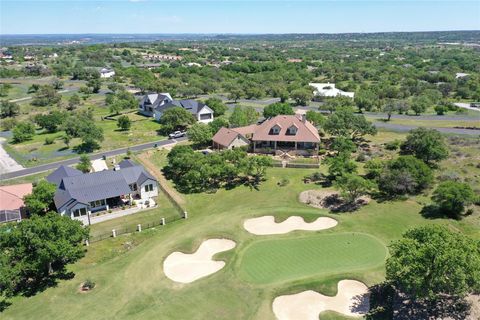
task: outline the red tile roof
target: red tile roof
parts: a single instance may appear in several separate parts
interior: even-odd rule
[[[26,184],[22,184],[6,186],[0,186],[0,210],[14,210],[19,209],[24,206],[23,197],[32,192],[32,186],[31,182]]]

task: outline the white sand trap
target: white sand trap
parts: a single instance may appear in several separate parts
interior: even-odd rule
[[[224,261],[215,261],[211,259],[217,253],[229,250],[235,247],[236,245],[235,241],[224,239],[209,239],[204,241],[203,241],[197,251],[191,254],[187,254],[180,252],[172,252],[165,260],[163,266],[165,275],[173,281],[183,283],[190,283],[203,277],[205,277],[218,271],[224,267],[225,263]]]
[[[310,223],[305,222],[303,218],[298,216],[292,216],[280,223],[276,223],[273,216],[264,216],[262,217],[247,219],[244,223],[244,228],[249,232],[256,235],[261,235],[284,234],[296,230],[314,231],[332,228],[338,224],[337,220],[327,217],[321,217]]]
[[[321,312],[329,310],[353,317],[365,315],[369,309],[369,298],[368,287],[364,284],[358,281],[350,280],[343,280],[338,283],[338,293],[335,297],[326,296],[311,290],[301,292],[297,294],[280,296],[274,299],[272,307],[276,318],[280,320],[318,320]]]

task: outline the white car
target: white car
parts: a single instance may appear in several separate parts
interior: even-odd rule
[[[186,136],[186,132],[184,131],[176,131],[174,132],[170,134],[169,133],[169,138],[171,139],[180,138]]]

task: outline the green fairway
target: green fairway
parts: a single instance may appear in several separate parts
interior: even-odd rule
[[[299,279],[317,275],[333,274],[360,270],[377,266],[383,263],[387,253],[385,246],[373,237],[364,234],[352,233],[316,235],[308,237],[278,240],[267,240],[256,242],[246,249],[241,260],[239,274],[242,279],[259,284],[280,282]]]
[[[419,212],[427,201],[425,196],[414,197],[404,201],[373,201],[354,213],[332,214],[325,210],[311,207],[298,201],[300,191],[322,188],[316,184],[304,184],[301,178],[316,171],[312,169],[269,168],[266,181],[257,190],[244,185],[228,190],[221,189],[212,194],[181,194],[190,217],[149,229],[93,243],[88,247],[85,258],[67,268],[76,274],[73,279],[60,281],[57,285],[28,298],[22,297],[11,299],[12,304],[0,316],[1,320],[32,319],[47,319],[51,320],[78,319],[92,320],[103,319],[252,319],[273,320],[272,301],[276,296],[307,290],[311,290],[335,296],[338,280],[355,279],[363,282],[369,286],[384,281],[384,260],[387,246],[409,228],[427,224],[443,224],[454,230],[459,230],[478,239],[480,227],[479,213],[475,213],[460,221],[447,219],[426,220]],[[225,267],[216,273],[184,286],[165,277],[162,266],[164,259],[174,251],[194,252],[203,240],[210,238],[226,238],[234,240],[238,246],[232,250],[217,254],[213,259],[225,261]],[[295,214],[310,222],[321,216],[331,217],[339,222],[335,228],[318,232],[298,231],[282,235],[264,237],[251,234],[242,227],[246,219],[272,214],[279,222]],[[177,214],[162,194],[158,199],[159,206],[152,210],[91,226],[93,235],[142,223],[146,223]],[[90,279],[98,285],[90,293],[79,293],[78,288],[85,279]],[[159,168],[164,167],[166,152],[154,152],[151,160]],[[400,134],[382,133],[375,137],[377,143],[399,138]],[[478,169],[465,164],[449,162],[447,167],[460,166],[470,169],[466,174],[478,174]],[[348,318],[335,313],[324,313],[322,319],[344,320]],[[280,187],[277,183],[283,179],[289,179],[288,187]],[[322,162],[320,171],[326,172],[326,167]],[[246,274],[253,271],[258,279]],[[473,161],[465,157],[464,163]],[[261,270],[267,271],[263,276]]]

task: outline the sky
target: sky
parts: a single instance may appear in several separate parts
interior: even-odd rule
[[[356,1],[333,0],[329,1],[321,0],[300,1],[288,0],[265,0],[261,1],[249,0],[215,0],[211,1],[197,0],[120,0],[100,1],[88,0],[80,1],[66,0],[48,1],[0,0],[0,34],[70,34],[93,33],[235,33],[250,34],[273,33],[329,33],[362,32],[463,30],[480,30],[480,0],[460,1],[443,0],[437,1],[398,0]]]

